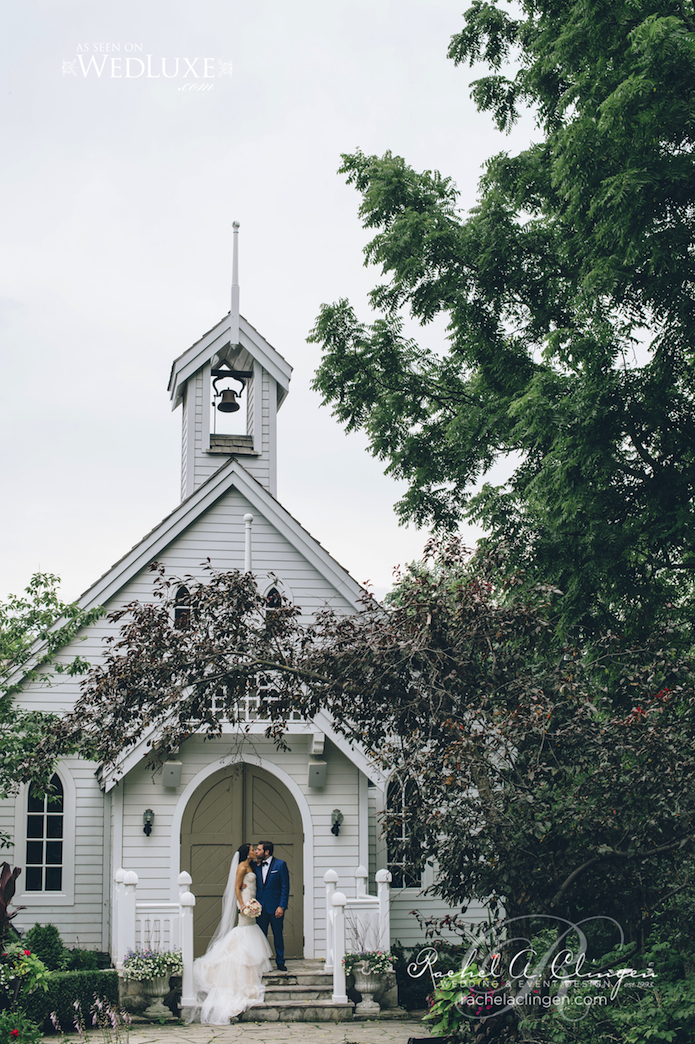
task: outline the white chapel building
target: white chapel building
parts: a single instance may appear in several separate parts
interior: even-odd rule
[[[121,868],[138,874],[137,899],[166,903],[178,899],[178,874],[188,870],[196,900],[194,922],[195,954],[203,953],[216,926],[233,853],[242,842],[269,839],[290,868],[292,888],[285,929],[287,959],[326,955],[325,871],[336,870],[342,891],[355,895],[355,870],[360,864],[369,869],[369,891],[375,892],[374,875],[389,862],[377,821],[386,800],[387,782],[363,752],[335,732],[327,715],[287,725],[289,752],[280,752],[264,736],[265,722],[253,723],[254,706],[248,706],[249,734],[226,733],[216,740],[189,737],[165,772],[145,769],[145,741],[127,752],[113,772],[75,757],[62,760],[56,769],[56,792],[44,800],[31,798],[28,786],[0,805],[0,825],[12,835],[15,845],[0,856],[22,869],[14,902],[25,907],[15,920],[24,929],[38,922],[56,924],[65,943],[114,953],[116,873]],[[167,575],[205,576],[202,563],[209,558],[213,569],[251,569],[263,594],[276,586],[309,617],[327,603],[348,614],[358,610],[360,586],[276,499],[277,415],[289,391],[292,367],[238,311],[238,283],[235,275],[230,313],[173,362],[169,384],[172,406],[182,413],[181,500],[174,510],[84,593],[79,602],[84,609],[101,605],[109,612],[132,600],[151,599],[153,560],[164,564]],[[441,901],[422,897],[420,888],[432,882],[427,870],[420,883],[395,872],[391,895],[391,938],[409,946],[423,938],[410,911],[416,906],[431,915],[449,912]],[[79,679],[58,675],[50,687],[32,682],[18,697],[23,708],[62,712],[79,696]],[[94,664],[102,657],[104,637],[116,627],[102,618],[61,654],[68,661],[78,653]],[[243,427],[224,431],[222,402]],[[335,810],[343,815],[338,834],[332,831]]]

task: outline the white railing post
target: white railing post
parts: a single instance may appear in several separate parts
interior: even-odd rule
[[[334,915],[334,910],[332,904],[332,897],[335,891],[338,880],[338,874],[333,870],[329,868],[324,875],[326,910],[326,955],[324,969],[327,973],[333,970],[333,961],[334,941],[333,937]]]
[[[124,884],[125,870],[120,866],[114,875],[114,901],[112,917],[113,930],[112,955],[117,970],[121,969],[124,956],[124,943],[123,939],[124,923]]]
[[[344,910],[347,900],[343,893],[336,891],[332,896],[331,900],[334,913],[333,938],[333,992],[332,999],[333,1003],[347,1003],[345,968],[343,964],[343,958],[345,954],[345,917]]]
[[[393,874],[384,868],[376,873],[378,906],[378,948],[385,951],[390,950],[390,884]]]
[[[129,950],[135,950],[136,942],[136,892],[138,881],[138,875],[132,871],[125,872],[123,883],[124,887],[123,909],[124,907],[123,941],[124,955]]]
[[[354,872],[355,882],[355,893],[357,899],[367,895],[367,887],[368,871],[364,866],[359,865]]]
[[[177,881],[179,896],[179,909],[175,934],[172,940],[172,947],[178,949],[182,949],[183,945],[182,938],[182,931],[183,919],[181,907],[181,900],[183,895],[187,893],[192,893],[192,879],[190,875],[187,871],[182,871],[178,876]]]
[[[183,966],[181,1008],[194,1008],[197,1001],[193,979],[194,937],[193,930],[193,913],[196,902],[195,896],[189,891],[185,891],[180,896],[180,906],[181,928],[180,934]]]

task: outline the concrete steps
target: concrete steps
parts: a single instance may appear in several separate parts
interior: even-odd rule
[[[334,1004],[332,1000],[332,975],[323,971],[323,961],[305,960],[288,962],[288,972],[272,972],[264,976],[266,990],[264,1004],[249,1008],[241,1017],[241,1021],[296,1022],[339,1022],[353,1019],[353,1003]]]

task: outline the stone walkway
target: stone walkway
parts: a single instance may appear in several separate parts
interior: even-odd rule
[[[238,1044],[331,1044],[407,1044],[409,1037],[426,1038],[430,1035],[419,1020],[391,1020],[358,1021],[343,1023],[234,1023],[227,1027],[202,1026],[198,1024],[187,1025],[146,1025],[137,1022],[129,1033],[129,1044]],[[87,1044],[101,1044],[101,1034],[96,1029],[87,1033]],[[66,1044],[76,1044],[80,1040],[76,1035],[66,1036],[61,1039]],[[45,1044],[60,1044],[61,1038],[54,1036],[44,1038]]]

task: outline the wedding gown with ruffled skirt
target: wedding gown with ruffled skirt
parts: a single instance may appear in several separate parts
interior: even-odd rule
[[[256,919],[239,913],[238,924],[213,943],[206,954],[194,961],[193,968],[194,984],[199,997],[206,994],[200,1003],[200,1022],[204,1024],[224,1025],[247,1009],[263,1002],[265,990],[262,980],[263,974],[271,970],[271,950],[266,937],[256,923]],[[250,871],[245,875],[243,893],[245,904],[256,897],[256,874]]]

